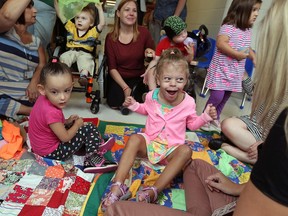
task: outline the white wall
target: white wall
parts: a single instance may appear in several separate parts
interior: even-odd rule
[[[188,13],[187,14],[186,22],[188,26],[188,30],[193,30],[198,28],[201,24],[205,24],[209,30],[209,36],[215,38],[219,30],[220,25],[222,21],[223,13],[225,8],[226,2],[226,0],[187,0]]]
[[[226,14],[232,1],[233,0],[188,0],[187,1],[188,12],[186,22],[188,26],[188,30],[193,30],[198,28],[201,24],[205,24],[209,30],[209,36],[215,39],[218,32],[223,19],[226,15]],[[265,15],[270,5],[273,0],[263,0],[259,15],[253,27],[252,31],[252,42],[251,46],[254,50],[257,38],[257,32],[259,24],[262,19]]]

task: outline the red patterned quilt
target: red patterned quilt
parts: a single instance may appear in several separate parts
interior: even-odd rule
[[[81,209],[89,191],[94,175],[92,174],[84,174],[81,170],[70,164],[57,161],[47,161],[33,158],[33,154],[26,152],[21,160],[14,159],[10,160],[4,160],[0,159],[0,215],[15,215],[26,216],[43,215],[47,216],[74,215],[80,215]]]

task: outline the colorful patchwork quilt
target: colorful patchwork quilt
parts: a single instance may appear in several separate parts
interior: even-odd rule
[[[71,164],[58,161],[49,161],[33,158],[33,154],[24,151],[22,159],[0,160],[0,198],[1,202],[0,209],[0,215],[23,215],[21,216],[42,215],[52,216],[61,215],[80,215],[81,209],[89,191],[94,175],[92,174],[86,174]]]
[[[209,149],[208,145],[209,141],[212,137],[219,137],[218,132],[187,131],[186,144],[190,145],[193,150],[193,154],[192,158],[200,158],[215,166],[233,181],[240,184],[248,181],[252,166],[245,164],[230,156],[221,150],[216,151]],[[131,134],[142,132],[144,132],[145,129],[143,125],[137,125],[113,122],[100,121],[98,126],[101,132],[107,137],[113,137],[117,140],[110,153],[106,156],[117,161],[119,161],[125,145]],[[146,186],[153,185],[161,173],[164,167],[162,166],[152,166],[148,161],[136,159],[134,164],[125,182],[130,188],[131,196],[130,200],[134,202],[136,193],[141,186]],[[89,197],[84,205],[85,205],[83,215],[104,215],[100,207],[101,199],[108,193],[114,173],[110,173],[106,174],[98,174],[94,180]],[[178,175],[163,192],[159,194],[157,204],[173,208],[185,210],[185,202],[182,177]]]
[[[51,215],[55,216],[59,215],[81,215],[88,216],[103,215],[100,206],[101,200],[109,191],[114,172],[102,174],[86,174],[81,171],[83,160],[79,157],[75,156],[70,160],[64,162],[46,159],[35,155],[24,149],[11,160],[6,160],[0,159],[0,215]],[[237,183],[244,183],[250,178],[250,172],[252,167],[237,160],[227,154],[223,150],[214,151],[208,148],[208,143],[211,138],[220,136],[217,132],[187,131],[186,144],[191,146],[193,150],[193,158],[200,158],[215,166],[233,181]],[[116,141],[111,151],[107,152],[105,155],[108,159],[119,161],[123,151],[123,149],[131,134],[144,132],[145,128],[141,125],[113,122],[98,121],[97,119],[85,119],[92,122],[98,126],[103,136],[110,137],[114,137]],[[141,186],[152,185],[157,179],[163,170],[164,166],[153,166],[146,160],[136,159],[134,164],[125,182],[130,188],[131,196],[130,200],[134,202],[136,193]],[[178,175],[159,196],[157,204],[173,208],[185,210],[185,202],[182,177]]]

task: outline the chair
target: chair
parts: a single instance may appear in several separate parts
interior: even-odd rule
[[[85,92],[86,99],[86,103],[91,103],[90,109],[93,114],[95,114],[99,112],[100,96],[100,90],[97,90],[93,91],[93,83],[98,81],[99,74],[96,66],[97,64],[96,60],[97,58],[97,45],[101,45],[101,41],[97,40],[96,40],[94,44],[94,49],[92,54],[93,54],[95,62],[94,63],[94,69],[92,74],[91,77],[88,77],[88,82],[87,86],[74,86],[73,88],[73,92]],[[56,23],[56,24],[54,28],[54,32],[56,32],[56,35],[55,39],[56,47],[53,52],[53,50],[48,50],[48,55],[49,53],[51,59],[57,61],[61,53],[62,53],[67,50],[66,49],[66,38],[67,32],[64,26],[61,21],[57,18]],[[71,67],[72,73],[75,77],[79,78],[79,73],[76,62]],[[98,15],[98,11],[97,10],[96,13],[95,26],[99,21]]]
[[[212,59],[215,50],[216,44],[216,40],[212,38],[208,37],[208,41],[209,40],[211,44],[210,48],[208,52],[202,56],[201,56],[190,63],[190,65],[194,66],[195,68],[204,69],[207,71],[208,68]],[[204,94],[204,90],[205,90],[206,79],[205,79],[200,95],[201,97],[205,97],[206,93],[207,95],[208,90],[207,89]]]
[[[253,70],[254,64],[253,66],[253,61],[251,59],[247,58],[246,61],[245,66],[245,70],[250,78],[252,77]],[[248,96],[247,93],[244,93],[243,97],[241,102],[240,109],[243,109],[244,107],[247,96]],[[248,100],[250,100],[250,97],[248,97]]]
[[[245,64],[245,70],[247,73],[250,78],[252,76],[253,68],[253,61],[251,59],[247,58]],[[206,88],[206,91],[205,89],[207,78],[207,76],[206,76],[204,81],[202,89],[200,95],[201,97],[205,98],[209,90],[209,88]],[[248,94],[244,93],[241,103],[240,107],[238,108],[242,109],[244,108],[245,100],[246,102],[247,95]]]

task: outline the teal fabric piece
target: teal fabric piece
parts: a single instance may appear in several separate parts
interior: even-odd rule
[[[64,16],[67,20],[70,20],[75,17],[77,13],[78,13],[86,6],[90,3],[98,3],[101,1],[97,0],[81,0],[83,1],[75,0],[59,0],[59,9],[60,11]]]
[[[182,189],[171,189],[172,193],[172,199],[171,197],[172,203],[172,208],[181,210],[186,211],[185,193],[186,192]]]

